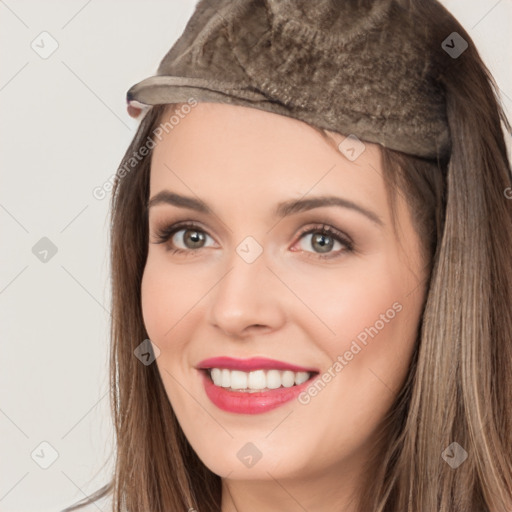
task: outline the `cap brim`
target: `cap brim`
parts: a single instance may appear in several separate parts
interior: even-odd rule
[[[248,104],[255,103],[274,103],[266,96],[258,92],[242,87],[238,84],[196,78],[169,76],[153,76],[134,85],[127,91],[127,103],[134,101],[147,105],[152,105],[187,102],[191,99],[205,102],[209,101],[239,104],[244,103]]]

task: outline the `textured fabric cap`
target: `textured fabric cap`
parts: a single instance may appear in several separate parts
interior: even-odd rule
[[[431,61],[428,38],[409,11],[396,0],[200,0],[183,33],[162,60],[155,75],[136,84],[127,93],[127,103],[150,105],[185,102],[190,98],[204,102],[218,102],[251,107],[295,118],[318,127],[383,145],[389,148],[426,158],[446,155],[450,147],[450,137],[443,89],[435,78],[435,63]]]

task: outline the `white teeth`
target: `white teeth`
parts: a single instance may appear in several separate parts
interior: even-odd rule
[[[295,376],[294,372],[290,371],[284,371],[282,375],[282,383],[284,387],[291,387],[294,385],[295,381]]]
[[[248,373],[248,387],[250,389],[263,389],[267,387],[265,371],[261,370],[257,370]]]
[[[231,373],[230,371],[226,369],[222,369],[221,380],[218,385],[224,387],[230,387],[231,375],[230,377]]]
[[[247,387],[248,376],[247,373],[240,371],[231,371],[230,386],[231,388],[236,389],[246,389]]]
[[[311,374],[307,372],[297,372],[297,374],[295,376],[295,385],[299,385],[305,382],[310,378]]]
[[[257,370],[249,372],[216,368],[209,369],[209,372],[214,384],[220,387],[229,388],[233,390],[248,390],[248,392],[254,392],[265,389],[276,389],[282,386],[287,388],[304,383],[311,377],[311,373],[307,372],[294,372],[289,370],[283,371],[273,369],[271,370]]]
[[[210,375],[212,379],[218,386],[221,381],[222,377],[222,370],[218,368],[212,368],[210,371]]]
[[[266,377],[267,383],[267,387],[271,389],[275,389],[281,387],[281,378],[280,371],[276,370],[269,370],[267,373]]]

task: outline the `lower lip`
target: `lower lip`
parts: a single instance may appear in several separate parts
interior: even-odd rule
[[[206,371],[200,369],[206,394],[213,404],[225,411],[243,414],[260,414],[274,409],[289,402],[295,398],[310,385],[315,375],[305,382],[288,388],[282,387],[273,390],[258,392],[229,391],[228,389],[214,385]]]

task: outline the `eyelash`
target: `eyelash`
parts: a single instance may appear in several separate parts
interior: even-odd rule
[[[345,249],[336,252],[334,256],[329,253],[325,255],[318,253],[313,253],[314,257],[309,251],[304,251],[308,256],[323,259],[329,259],[339,257],[344,253],[354,251],[354,247],[352,241],[346,236],[337,230],[328,225],[322,224],[318,224],[311,227],[305,228],[298,235],[299,240],[306,235],[310,234],[319,233],[327,235],[344,245]],[[172,236],[179,231],[187,229],[207,234],[199,225],[189,222],[184,222],[165,226],[155,231],[156,244],[163,244],[169,241]],[[174,254],[180,254],[191,255],[203,248],[193,249],[182,249],[169,246],[167,250]]]

